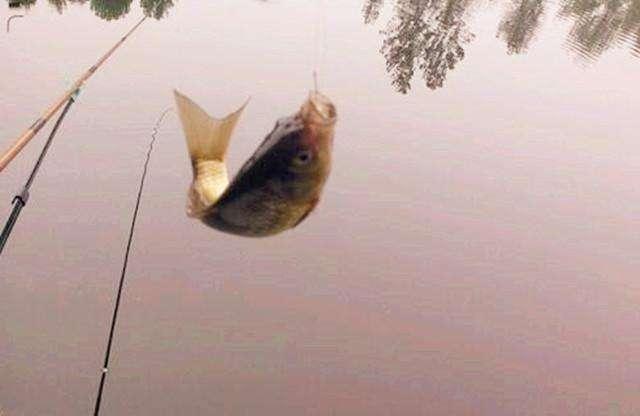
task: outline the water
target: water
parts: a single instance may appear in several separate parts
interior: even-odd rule
[[[86,85],[59,133],[1,261],[0,304],[0,406],[4,416],[90,414],[95,395],[110,313],[140,171],[154,122],[172,102],[172,87],[186,92],[214,114],[224,114],[252,96],[229,153],[231,169],[238,169],[279,117],[295,112],[313,85],[312,71],[318,69],[320,88],[336,102],[340,117],[335,145],[335,168],[319,208],[301,227],[268,240],[241,239],[211,230],[184,216],[185,199],[191,173],[178,119],[171,114],[161,127],[150,166],[102,414],[339,415],[640,415],[640,308],[638,208],[640,204],[640,146],[637,142],[639,6],[638,1],[484,2],[480,0],[438,1],[219,1],[141,2],[47,2],[40,0],[26,11],[0,6],[2,21],[14,13],[23,13],[1,37],[0,147],[5,148],[39,113],[141,17],[145,9],[164,19],[148,21]],[[12,194],[20,188],[44,139],[42,133],[0,177],[1,218],[9,215]]]

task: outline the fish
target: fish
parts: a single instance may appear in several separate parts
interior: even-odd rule
[[[232,134],[248,102],[223,118],[212,117],[196,103],[175,89],[174,96],[185,136],[193,173],[193,179],[188,192],[186,214],[219,231],[245,237],[263,237],[272,236],[300,225],[317,206],[331,170],[332,151],[337,115],[336,107],[328,97],[316,91],[312,91],[296,113],[278,120],[271,131],[230,181],[227,168],[226,157]]]

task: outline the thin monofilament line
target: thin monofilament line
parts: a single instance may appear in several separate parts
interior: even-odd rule
[[[101,375],[101,377],[94,409],[94,416],[98,416],[101,408],[102,398],[105,383],[109,365],[110,356],[114,338],[116,325],[123,292],[124,285],[133,238],[143,190],[148,170],[148,165],[160,124],[164,118],[171,109],[167,109],[162,114],[156,123],[154,127],[146,156],[138,191],[127,243],[125,253],[122,270],[119,282],[110,328]]]
[[[325,60],[327,39],[326,28],[326,21],[325,6],[323,0],[316,0],[316,12],[314,30],[313,29],[314,37],[314,55],[313,72],[314,91],[317,93],[319,89],[318,75],[322,68]]]
[[[318,84],[317,71],[315,70],[314,69],[313,74],[314,87],[314,91],[317,95],[318,91]]]
[[[321,23],[320,32],[321,41],[320,50],[320,64],[322,67],[325,63],[328,46],[328,35],[327,31],[328,26],[327,19],[326,8],[324,0],[318,0],[320,5],[320,25]]]

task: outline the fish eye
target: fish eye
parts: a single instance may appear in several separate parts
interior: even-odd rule
[[[298,152],[295,157],[295,162],[300,165],[305,165],[309,163],[312,159],[312,152],[308,150],[303,150],[299,152]]]

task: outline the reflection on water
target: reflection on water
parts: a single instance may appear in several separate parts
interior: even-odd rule
[[[133,0],[47,0],[49,4],[55,7],[58,12],[62,13],[69,4],[81,4],[90,3],[91,8],[97,16],[105,20],[113,20],[121,18],[129,13]],[[168,10],[174,5],[173,0],[140,0],[140,5],[146,15],[159,19],[166,16]],[[20,0],[20,5],[26,9],[28,9],[37,3],[37,0]]]
[[[392,84],[401,92],[406,93],[410,88],[410,83],[416,68],[420,70],[427,86],[432,89],[441,87],[446,79],[447,72],[455,67],[457,63],[463,59],[465,54],[463,46],[474,37],[467,29],[464,19],[465,12],[472,0],[398,0],[395,7],[396,13],[389,23],[387,29],[382,32],[386,35],[381,51],[387,60],[387,68],[393,79]]]
[[[628,42],[633,44],[632,49],[634,55],[640,55],[640,1],[636,0],[568,0],[563,2],[559,13],[561,17],[573,19],[574,23],[570,35],[570,44],[583,55],[594,59],[613,45]]]
[[[518,54],[526,51],[541,22],[541,17],[544,11],[544,2],[539,0],[512,0],[509,10],[506,13],[498,28],[498,36],[504,39],[507,45],[507,51],[511,54]]]
[[[384,37],[381,52],[385,56],[387,69],[392,78],[392,84],[401,94],[409,91],[415,72],[419,71],[427,87],[433,90],[442,87],[449,71],[455,68],[465,57],[465,45],[473,40],[474,34],[468,30],[466,21],[470,16],[469,10],[474,0],[395,0],[393,14],[382,33]],[[568,35],[569,49],[590,60],[597,59],[602,53],[613,45],[632,44],[632,54],[640,56],[640,0],[562,0],[559,7],[558,18],[573,20],[573,26]],[[505,41],[509,55],[524,53],[529,47],[541,24],[547,3],[543,0],[511,0],[497,30],[497,36]],[[385,0],[366,0],[363,9],[364,22],[369,25],[377,21],[385,4]]]
[[[95,14],[103,19],[108,20],[112,20],[117,19],[129,13],[132,0],[110,1],[112,0],[91,0],[91,8],[95,13]]]
[[[381,7],[383,6],[384,0],[366,0],[363,10],[364,18],[365,23],[367,24],[371,23],[376,20],[379,16]]]
[[[168,9],[174,6],[173,0],[141,0],[141,5],[143,9],[147,15],[159,19],[165,16]]]
[[[393,13],[382,32],[384,39],[380,52],[384,55],[393,86],[401,93],[408,93],[414,74],[418,71],[429,89],[437,89],[444,85],[448,72],[456,67],[465,58],[465,46],[475,38],[467,26],[470,7],[478,0],[392,0]],[[569,49],[587,59],[594,60],[612,46],[631,44],[632,55],[640,56],[640,0],[561,0],[556,17],[573,22],[567,43]],[[497,36],[505,42],[508,54],[520,54],[526,52],[541,26],[545,11],[549,6],[546,0],[509,0],[504,15],[497,28]],[[88,4],[97,16],[106,20],[114,20],[126,16],[130,11],[133,0],[46,0],[62,13],[69,4]],[[159,19],[165,17],[169,9],[174,6],[174,0],[140,0],[140,5],[146,15]],[[386,0],[364,0],[363,15],[365,24],[375,24],[379,19]],[[20,0],[21,6],[29,10],[38,0]]]

